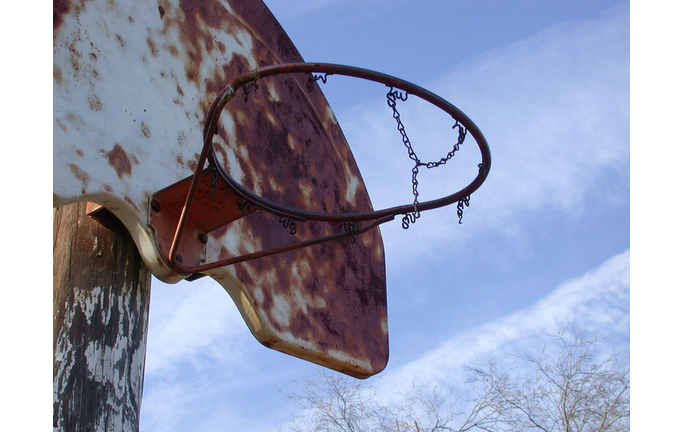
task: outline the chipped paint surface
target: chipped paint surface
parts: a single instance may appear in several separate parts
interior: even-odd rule
[[[64,309],[63,320],[60,324],[54,348],[54,374],[56,378],[53,384],[55,411],[55,427],[59,430],[69,430],[77,424],[77,419],[63,413],[79,412],[68,403],[92,403],[92,411],[99,415],[94,421],[95,430],[109,430],[130,431],[137,430],[137,420],[141,401],[146,349],[146,329],[141,332],[140,325],[147,327],[146,314],[140,313],[139,306],[150,300],[142,298],[141,291],[125,287],[121,292],[97,287],[86,289],[75,286],[73,296],[68,297],[69,303]],[[89,341],[84,347],[84,335],[90,332],[89,328],[117,328],[116,336]],[[63,399],[62,394],[88,395],[92,402],[86,396]],[[84,371],[84,375],[68,373],[73,370]],[[118,412],[123,409],[131,410],[131,413]]]
[[[186,277],[172,271],[159,251],[157,233],[148,225],[151,195],[191,175],[200,155],[203,119],[214,98],[234,76],[260,66],[302,60],[287,36],[261,1],[217,0],[161,0],[157,3],[105,0],[53,1],[53,128],[54,132],[53,177],[55,207],[78,201],[95,201],[114,213],[128,228],[148,268],[156,277],[171,283]],[[228,290],[255,336],[267,346],[362,378],[383,370],[388,358],[384,249],[377,228],[352,241],[344,239],[206,272]],[[353,157],[336,120],[320,91],[306,92],[306,77],[281,76],[264,79],[245,101],[241,95],[227,105],[215,141],[215,155],[222,168],[247,188],[271,200],[300,209],[330,211],[360,211],[372,208]],[[205,259],[212,261],[255,251],[296,240],[271,216],[257,212],[210,232]],[[300,225],[296,238],[324,235],[335,228],[321,222]]]

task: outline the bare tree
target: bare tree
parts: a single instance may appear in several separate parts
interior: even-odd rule
[[[293,401],[300,411],[294,417],[294,422],[290,429],[297,431],[332,432],[421,432],[452,431],[448,426],[460,414],[455,411],[456,400],[452,398],[452,394],[441,387],[428,388],[421,384],[415,384],[408,395],[404,395],[402,401],[396,406],[383,405],[378,401],[376,388],[367,381],[361,381],[336,373],[321,369],[313,377],[305,378],[301,384],[302,393],[285,393],[286,397]]]
[[[355,380],[347,376],[320,369],[315,375],[304,379],[301,385],[302,393],[285,393],[286,397],[294,402],[300,412],[296,414],[292,428],[295,431],[328,432],[360,432],[378,430],[384,415],[376,401],[376,391],[362,381]]]
[[[524,367],[500,370],[494,358],[490,357],[478,366],[468,368],[472,373],[471,382],[479,392],[482,388],[487,396],[493,398],[488,410],[496,408],[496,430],[562,432],[587,432],[628,431],[630,427],[630,370],[628,357],[620,360],[617,354],[606,354],[599,348],[603,340],[596,336],[588,337],[586,333],[570,327],[560,329],[554,339],[556,343],[545,348],[537,357],[527,356],[521,359]]]
[[[305,379],[301,386],[302,392],[286,394],[300,410],[294,417],[293,430],[321,432],[443,432],[490,431],[599,432],[621,432],[630,430],[630,370],[628,357],[620,359],[618,355],[603,351],[603,338],[591,337],[571,326],[560,330],[538,356],[518,357],[512,367],[502,368],[494,357],[490,356],[475,366],[465,367],[470,373],[468,393],[458,395],[442,383],[431,388],[419,383],[413,384],[409,392],[401,395],[399,403],[389,405],[381,403],[376,388],[369,381],[360,381],[332,372],[320,370],[314,377]]]
[[[471,403],[467,403],[460,397],[456,396],[453,390],[443,385],[428,387],[420,382],[411,386],[410,392],[404,395],[401,403],[391,407],[382,406],[385,413],[382,432],[464,432],[472,430],[483,430],[487,427],[495,424],[497,420],[496,410],[491,405],[494,399],[483,394]]]

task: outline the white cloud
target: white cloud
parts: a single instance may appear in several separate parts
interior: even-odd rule
[[[466,381],[462,369],[464,365],[476,363],[477,358],[492,353],[507,353],[540,352],[544,334],[553,334],[560,327],[574,321],[581,329],[612,337],[616,348],[628,351],[630,336],[630,251],[626,251],[607,261],[598,268],[590,271],[580,277],[561,284],[552,293],[531,306],[499,320],[494,321],[453,337],[432,351],[384,377],[383,385],[396,390],[417,380],[424,383],[445,382],[455,385]]]
[[[460,107],[481,128],[491,147],[493,160],[490,176],[479,191],[472,195],[471,206],[465,210],[466,234],[458,230],[454,207],[425,214],[411,229],[418,232],[410,237],[411,253],[418,253],[486,231],[506,229],[515,236],[515,225],[526,212],[556,210],[579,218],[588,198],[599,198],[607,205],[627,205],[629,174],[629,8],[619,8],[603,20],[573,22],[557,25],[533,37],[479,57],[463,65],[437,82],[423,85]],[[375,206],[379,208],[412,202],[410,178],[412,166],[385,101],[379,99],[337,114],[357,158]],[[469,141],[448,165],[429,171],[422,169],[419,176],[421,197],[431,199],[455,192],[475,177],[477,163],[473,140]],[[433,160],[445,155],[452,145],[453,133],[448,122],[437,129],[419,109],[410,124],[411,115],[405,114],[417,99],[413,97],[399,107],[415,150],[424,160]],[[406,240],[397,221],[382,230],[389,248],[398,249],[394,236],[402,243]],[[458,171],[467,173],[467,181],[453,181],[449,176],[457,179]],[[438,150],[429,155],[429,147],[437,144]],[[418,130],[419,123],[429,123],[427,128]]]
[[[163,284],[155,280],[153,285],[141,421],[141,429],[160,432],[183,430],[251,430],[258,431],[275,429],[275,419],[286,417],[282,397],[275,393],[276,385],[286,385],[291,379],[293,370],[314,365],[263,347],[251,334],[230,297],[218,283],[207,277],[191,283],[183,282],[173,285]],[[272,405],[270,416],[262,416],[264,405]],[[244,400],[258,401],[258,404],[245,404]]]
[[[515,44],[498,53],[490,54],[444,80],[440,85],[455,100],[461,100],[464,107],[479,122],[497,153],[497,160],[488,189],[504,208],[521,205],[532,208],[548,204],[566,209],[573,208],[582,203],[591,186],[591,180],[610,168],[628,170],[629,144],[629,42],[628,9],[624,9],[607,20],[582,22],[557,25],[527,40]]]
[[[157,373],[168,373],[183,365],[197,363],[208,356],[216,360],[227,360],[225,356],[230,356],[230,362],[238,361],[243,346],[251,337],[245,329],[245,325],[227,293],[214,280],[205,279],[192,283],[182,283],[175,285],[166,285],[155,282],[152,295],[153,307],[150,314],[150,326],[148,340],[148,350],[155,353],[147,360],[146,373],[151,376]]]

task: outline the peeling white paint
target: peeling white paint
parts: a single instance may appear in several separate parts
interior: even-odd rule
[[[278,295],[276,295],[273,298],[274,307],[273,305],[271,316],[280,326],[287,327],[289,326],[290,320],[291,307],[289,298]]]
[[[140,319],[141,311],[125,309],[131,298],[132,287],[123,287],[121,296],[100,287],[85,289],[75,286],[72,304],[64,304],[65,315],[60,329],[54,354],[55,362],[55,380],[53,384],[53,401],[61,401],[60,396],[67,392],[74,369],[80,359],[85,362],[86,374],[83,378],[95,383],[99,387],[106,388],[106,397],[97,421],[96,431],[118,430],[123,431],[134,431],[136,425],[123,423],[127,416],[119,410],[121,406],[132,406],[128,403],[118,403],[131,398],[135,406],[139,406],[142,394],[142,385],[146,347],[146,338],[140,341],[138,346],[130,353],[135,337],[133,324]],[[73,344],[71,337],[82,337],[81,332],[85,330],[76,326],[74,321],[77,315],[82,316],[79,321],[85,319],[86,324],[100,327],[113,326],[118,328],[113,345],[105,345],[102,340],[90,340],[85,347]],[[141,305],[143,301],[141,293],[137,289],[133,303]],[[118,311],[118,322],[113,322],[112,307]],[[127,326],[128,332],[123,331]]]

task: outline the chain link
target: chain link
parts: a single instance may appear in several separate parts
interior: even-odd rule
[[[316,75],[312,73],[310,73],[308,78],[307,85],[307,91],[312,92],[314,88],[314,84],[319,80],[324,84],[327,82],[328,74],[326,73],[323,75]]]
[[[346,221],[340,223],[341,229],[346,232],[351,232],[350,243],[355,244],[356,242],[356,238],[355,236],[358,229],[354,222],[352,221]]]
[[[256,81],[253,81],[248,83],[243,86],[244,95],[244,99],[245,103],[248,102],[249,95],[252,91],[253,90],[260,88],[259,87]]]
[[[415,164],[412,169],[412,187],[414,199],[413,204],[413,212],[405,215],[402,220],[402,226],[405,230],[420,217],[420,212],[418,207],[419,201],[418,180],[419,168],[423,166],[429,169],[437,167],[446,163],[452,158],[459,149],[466,137],[467,131],[457,120],[452,129],[458,128],[458,138],[452,149],[448,152],[446,156],[437,161],[427,162],[422,162],[417,156],[413,148],[404,126],[397,108],[397,100],[406,101],[408,98],[408,92],[401,92],[390,87],[387,97],[387,103],[392,110],[392,114],[397,123],[397,129],[401,136],[402,141],[408,152],[409,158],[415,162]],[[458,202],[457,213],[461,224],[464,205],[469,207],[469,195]]]
[[[459,221],[459,224],[462,224],[463,215],[464,209],[464,207],[469,207],[470,201],[470,197],[469,195],[458,201],[457,208],[457,213]]]
[[[295,235],[297,232],[297,226],[295,221],[290,218],[289,218],[282,216],[279,219],[279,221],[283,227],[289,229],[289,231],[291,235]]]
[[[241,211],[245,216],[250,209],[251,209],[252,203],[245,198],[242,198],[237,200],[237,204],[240,211]]]

